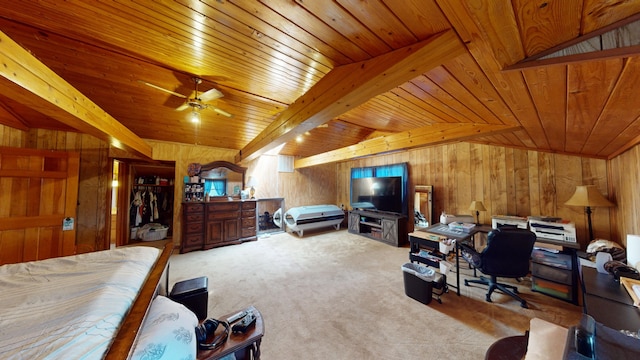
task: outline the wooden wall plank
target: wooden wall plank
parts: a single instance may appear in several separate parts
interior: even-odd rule
[[[529,164],[527,151],[522,150],[514,150],[513,156],[514,164],[515,205],[514,207],[509,207],[513,212],[511,214],[518,216],[529,216],[531,211],[530,189],[529,176]]]
[[[541,215],[540,192],[540,183],[538,175],[539,170],[538,155],[539,153],[532,151],[528,151],[528,156],[527,156],[529,172],[529,187],[531,203],[531,209],[529,215]]]
[[[455,171],[457,180],[454,186],[457,192],[457,203],[463,204],[467,203],[470,205],[472,201],[482,199],[476,199],[472,194],[472,189],[471,185],[472,181],[470,168],[471,162],[470,143],[458,143],[452,145],[455,149],[457,160]],[[470,212],[467,205],[466,214],[470,214]]]
[[[506,205],[507,213],[512,214],[516,212],[516,208],[517,202],[516,203],[515,174],[515,168],[514,149],[506,148],[505,151],[505,174],[506,184],[505,182],[507,203]]]

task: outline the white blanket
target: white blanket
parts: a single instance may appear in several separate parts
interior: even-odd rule
[[[160,253],[159,248],[140,246],[115,249],[53,259],[0,266],[0,359],[99,359],[104,356],[120,324],[136,297],[150,270]]]

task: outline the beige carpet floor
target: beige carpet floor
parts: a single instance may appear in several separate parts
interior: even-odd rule
[[[208,316],[213,318],[253,305],[262,313],[265,324],[265,333],[262,344],[262,359],[483,359],[487,349],[495,340],[507,336],[523,334],[529,327],[530,318],[537,317],[567,327],[577,323],[581,315],[581,307],[531,291],[531,279],[524,279],[519,286],[523,298],[528,301],[529,309],[521,309],[518,302],[500,293],[493,293],[493,304],[485,301],[486,288],[462,285],[462,294],[458,297],[452,287],[442,298],[442,305],[435,301],[425,305],[405,295],[402,265],[408,262],[408,247],[398,248],[342,230],[324,230],[312,232],[308,230],[302,238],[290,233],[273,234],[253,242],[171,256],[170,283],[206,275],[209,281],[209,301]],[[474,274],[465,264],[461,268],[462,277],[470,277]],[[448,279],[451,284],[456,280],[453,271]]]

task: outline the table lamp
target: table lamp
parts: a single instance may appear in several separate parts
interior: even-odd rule
[[[257,186],[257,182],[255,179],[255,177],[250,176],[247,182],[247,184],[246,186],[250,187],[249,193],[251,199],[255,199],[255,195],[256,189],[255,191],[255,186]]]
[[[486,211],[486,209],[484,206],[482,201],[472,201],[471,206],[470,204],[469,210],[475,211],[476,217],[476,224],[479,225],[479,212],[482,211]]]
[[[580,206],[585,207],[585,211],[587,215],[589,236],[589,241],[594,240],[593,233],[591,215],[591,207],[611,207],[615,205],[604,197],[597,189],[595,185],[583,185],[581,186],[577,186],[575,192],[569,200],[564,204],[571,206]]]

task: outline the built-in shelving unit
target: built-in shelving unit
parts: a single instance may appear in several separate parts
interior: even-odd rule
[[[174,189],[174,180],[175,166],[167,166],[143,164],[134,164],[130,166],[132,179],[129,194],[129,226],[130,232],[129,239],[129,243],[137,241],[137,230],[148,223],[160,224],[168,227],[167,233],[167,237],[172,236],[173,227]]]

